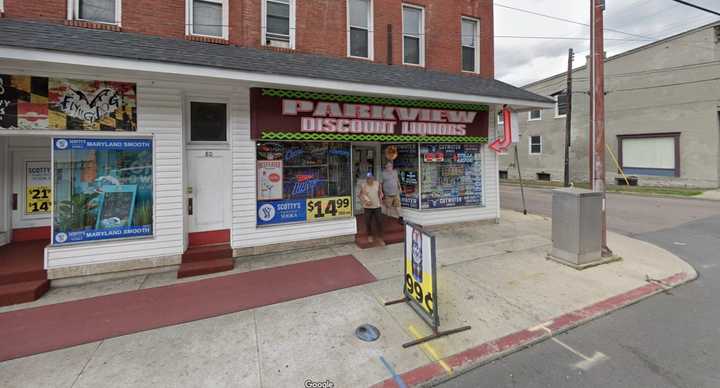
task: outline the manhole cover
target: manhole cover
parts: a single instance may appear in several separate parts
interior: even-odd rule
[[[363,324],[356,329],[355,333],[356,337],[364,341],[369,342],[375,341],[379,338],[380,334],[379,330],[375,326],[368,324]]]

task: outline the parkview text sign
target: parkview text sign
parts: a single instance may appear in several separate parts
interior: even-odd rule
[[[444,103],[440,102],[336,95],[319,93],[253,88],[251,92],[252,139],[300,140],[314,138],[301,134],[349,135],[373,135],[377,141],[391,141],[401,139],[419,141],[423,141],[423,137],[449,137],[458,138],[471,137],[475,138],[486,137],[488,133],[488,111],[485,105]],[[281,134],[299,134],[301,135],[287,135],[284,139]]]

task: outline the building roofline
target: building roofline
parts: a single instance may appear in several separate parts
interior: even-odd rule
[[[606,58],[605,63],[627,56],[631,55],[649,48],[672,41],[703,30],[717,26],[720,26],[720,20],[712,22],[662,39],[616,54],[610,57]],[[524,89],[529,88],[554,79],[566,76],[566,72],[562,72],[551,76],[535,81],[520,87]],[[572,70],[573,74],[574,74],[587,68],[587,65],[583,65]]]
[[[277,84],[282,79],[284,84],[305,87],[319,87],[322,83],[326,89],[359,90],[419,98],[475,102],[486,104],[507,104],[525,107],[539,107],[552,106],[552,100],[498,80],[444,72],[305,53],[288,53],[258,48],[200,43],[182,39],[127,32],[116,32],[72,27],[51,23],[0,18],[0,58],[42,62],[59,61],[69,64],[87,65],[92,62],[99,67],[114,67],[129,70],[146,70],[151,68],[160,73],[204,75],[247,81]]]

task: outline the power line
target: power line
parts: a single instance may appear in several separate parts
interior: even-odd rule
[[[715,15],[720,16],[720,12],[717,12],[697,5],[686,1],[680,0],[672,0],[674,1],[681,4],[707,12]]]
[[[693,81],[682,82],[669,84],[657,85],[650,86],[644,87],[633,88],[619,89],[610,91],[611,93],[618,92],[632,91],[645,90],[661,88],[675,86],[681,86],[685,85],[701,83],[706,82],[716,81],[720,80],[720,77],[713,78]]]
[[[720,66],[720,60],[713,60],[715,61],[702,62],[694,64],[683,65],[671,67],[650,69],[642,71],[622,73],[606,74],[606,78],[623,78],[637,76],[650,75],[668,72],[687,70],[694,70],[709,67]],[[543,86],[545,88],[552,88],[566,83],[565,77],[561,77],[553,82]],[[590,79],[586,77],[573,77],[573,82],[586,82]]]
[[[515,11],[522,12],[551,19],[570,23],[590,28],[590,24],[577,21],[569,19],[558,17],[529,10],[521,8],[514,7],[498,3],[494,3],[494,5],[503,8],[510,9]],[[615,29],[608,28],[604,28],[604,31],[614,32],[647,40],[655,40],[654,38],[631,33]]]
[[[534,39],[557,40],[576,40],[589,41],[591,38],[579,37],[568,37],[546,36],[523,36],[501,35],[495,35],[495,38],[525,39]],[[607,38],[604,40],[611,41],[615,41],[638,42],[648,42],[648,40],[642,39],[637,39],[615,38]]]

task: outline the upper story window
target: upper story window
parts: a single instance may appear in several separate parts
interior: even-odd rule
[[[188,33],[192,35],[199,35],[227,39],[229,34],[228,29],[229,14],[228,7],[228,0],[188,0],[188,5],[187,9],[188,15]]]
[[[478,47],[479,37],[479,20],[463,17],[461,20],[461,32],[462,36],[461,40],[462,50],[462,71],[479,73],[479,51]]]
[[[71,12],[70,18],[76,20],[82,20],[86,21],[120,25],[121,5],[121,0],[70,0],[69,8]]]
[[[262,37],[263,45],[294,49],[295,45],[295,0],[263,0],[262,31]]]
[[[373,59],[373,21],[372,0],[348,0],[347,10],[348,16],[348,56]]]
[[[528,121],[537,121],[542,119],[542,110],[540,109],[534,109],[528,112]]]
[[[555,118],[562,118],[566,117],[568,110],[568,96],[566,92],[567,91],[557,92],[554,96],[555,100]]]
[[[420,7],[405,4],[402,6],[403,14],[403,63],[407,64],[424,66],[425,59],[424,56],[424,9]]]

